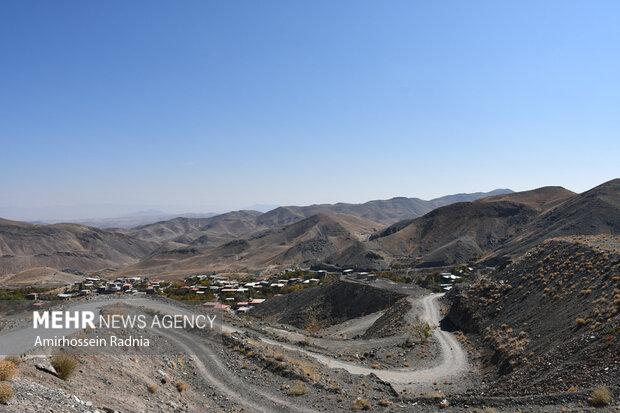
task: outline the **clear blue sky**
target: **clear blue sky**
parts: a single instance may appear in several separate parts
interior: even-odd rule
[[[56,206],[73,206],[88,215],[103,204],[97,215],[113,214],[119,204],[130,209],[153,207],[172,212],[216,210],[262,204],[305,204],[336,201],[355,202],[399,196],[430,198],[456,192],[485,191],[500,187],[522,190],[547,185],[561,185],[580,192],[620,175],[620,1],[256,1],[14,1],[0,2],[0,212],[11,218],[37,218],[21,212]]]

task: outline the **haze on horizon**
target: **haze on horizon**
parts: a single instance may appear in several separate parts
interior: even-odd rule
[[[508,188],[517,191],[555,184],[580,193],[617,176],[620,151],[620,47],[619,2],[497,2],[487,1],[438,3],[349,1],[292,3],[284,1],[251,2],[119,2],[4,2],[0,7],[0,89],[3,97],[0,101],[0,217],[14,219],[111,217],[153,208],[167,213],[216,212],[259,205],[305,205],[318,203],[357,202],[403,196],[429,199],[449,194]]]

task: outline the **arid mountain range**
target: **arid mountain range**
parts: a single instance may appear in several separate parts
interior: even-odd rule
[[[9,275],[37,267],[49,267],[60,270],[89,273],[103,270],[111,273],[158,275],[171,278],[201,271],[268,272],[292,266],[354,267],[360,269],[384,269],[403,264],[419,267],[443,266],[466,262],[479,262],[491,265],[501,264],[550,237],[571,235],[616,234],[620,233],[620,179],[615,179],[579,195],[560,187],[546,187],[517,193],[507,190],[497,190],[490,193],[459,194],[426,201],[415,198],[400,198],[356,204],[315,205],[303,207],[280,207],[266,213],[254,211],[237,211],[206,218],[177,218],[131,229],[105,230],[72,224],[37,225],[0,220],[0,275]]]

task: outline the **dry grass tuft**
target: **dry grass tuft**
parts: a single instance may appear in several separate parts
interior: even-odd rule
[[[590,401],[593,406],[599,407],[603,407],[608,405],[611,403],[612,397],[611,391],[606,387],[599,387],[592,392],[591,396]]]
[[[13,379],[17,373],[17,368],[16,364],[11,361],[5,359],[0,361],[0,381],[7,381]]]
[[[298,381],[289,391],[288,394],[292,396],[300,396],[308,393],[308,388],[303,383]]]
[[[390,400],[386,399],[380,399],[378,403],[379,405],[384,407],[388,407],[392,405],[392,402]]]
[[[360,398],[359,398],[354,401],[352,408],[355,410],[368,410],[372,408],[372,407],[368,401],[364,399]]]
[[[18,356],[14,355],[10,355],[6,357],[5,358],[4,360],[12,362],[17,366],[18,366],[22,363],[22,359]]]
[[[177,381],[175,385],[176,388],[179,393],[181,393],[189,388],[189,386],[186,382],[182,381]]]
[[[7,404],[9,400],[13,399],[13,391],[11,387],[8,383],[0,383],[0,403],[3,404]]]
[[[57,373],[58,377],[63,380],[67,380],[74,372],[77,367],[78,363],[75,357],[67,355],[59,355],[52,357],[51,363]]]

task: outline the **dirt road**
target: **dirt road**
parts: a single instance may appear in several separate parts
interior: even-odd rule
[[[461,345],[451,333],[441,330],[439,324],[441,317],[438,300],[444,294],[431,294],[419,298],[412,296],[408,297],[416,307],[422,310],[421,319],[428,322],[434,329],[432,339],[437,341],[441,350],[440,363],[432,367],[418,370],[411,368],[375,369],[314,352],[292,344],[282,343],[263,336],[259,337],[267,344],[301,352],[308,355],[331,368],[341,368],[353,374],[374,374],[383,380],[392,384],[397,391],[406,387],[410,390],[423,391],[432,388],[432,383],[446,380],[455,381],[467,371],[468,365],[466,354]],[[192,333],[182,330],[167,333],[167,337],[172,340],[196,359],[205,380],[232,398],[242,388],[247,388],[247,383],[243,383],[219,362],[216,355],[205,345],[199,342]],[[71,309],[94,310],[116,302],[147,307],[159,311],[179,313],[188,313],[189,309],[177,307],[173,304],[149,299],[126,299],[95,301],[74,305]],[[32,335],[41,332],[33,331],[32,326],[0,335],[0,348],[7,351],[3,354],[16,354],[31,350],[23,346],[30,341]],[[285,400],[255,390],[257,398],[253,400],[253,408],[259,408],[265,411],[273,411],[276,407],[291,410],[304,410],[294,406],[289,406]],[[385,339],[370,339],[366,344],[364,340],[355,340],[357,346],[369,345]],[[243,331],[243,329],[224,324],[221,329],[228,332]],[[255,404],[254,400],[260,400],[263,405]],[[343,344],[349,340],[339,340]],[[231,394],[225,389],[233,389]],[[330,339],[335,344],[338,340]],[[238,402],[243,404],[243,399]]]
[[[373,373],[383,380],[392,384],[397,391],[404,388],[413,389],[420,391],[427,391],[433,387],[433,382],[449,380],[455,380],[467,371],[468,363],[466,354],[458,340],[450,333],[440,329],[439,324],[441,318],[438,300],[444,294],[433,294],[421,298],[423,312],[421,319],[428,322],[434,328],[432,337],[439,342],[441,350],[441,363],[433,367],[420,370],[402,368],[394,369],[374,369],[337,359],[300,348],[294,345],[285,344],[266,338],[261,339],[268,344],[281,346],[287,349],[301,352],[310,356],[331,368],[341,368],[353,374],[367,375]]]

